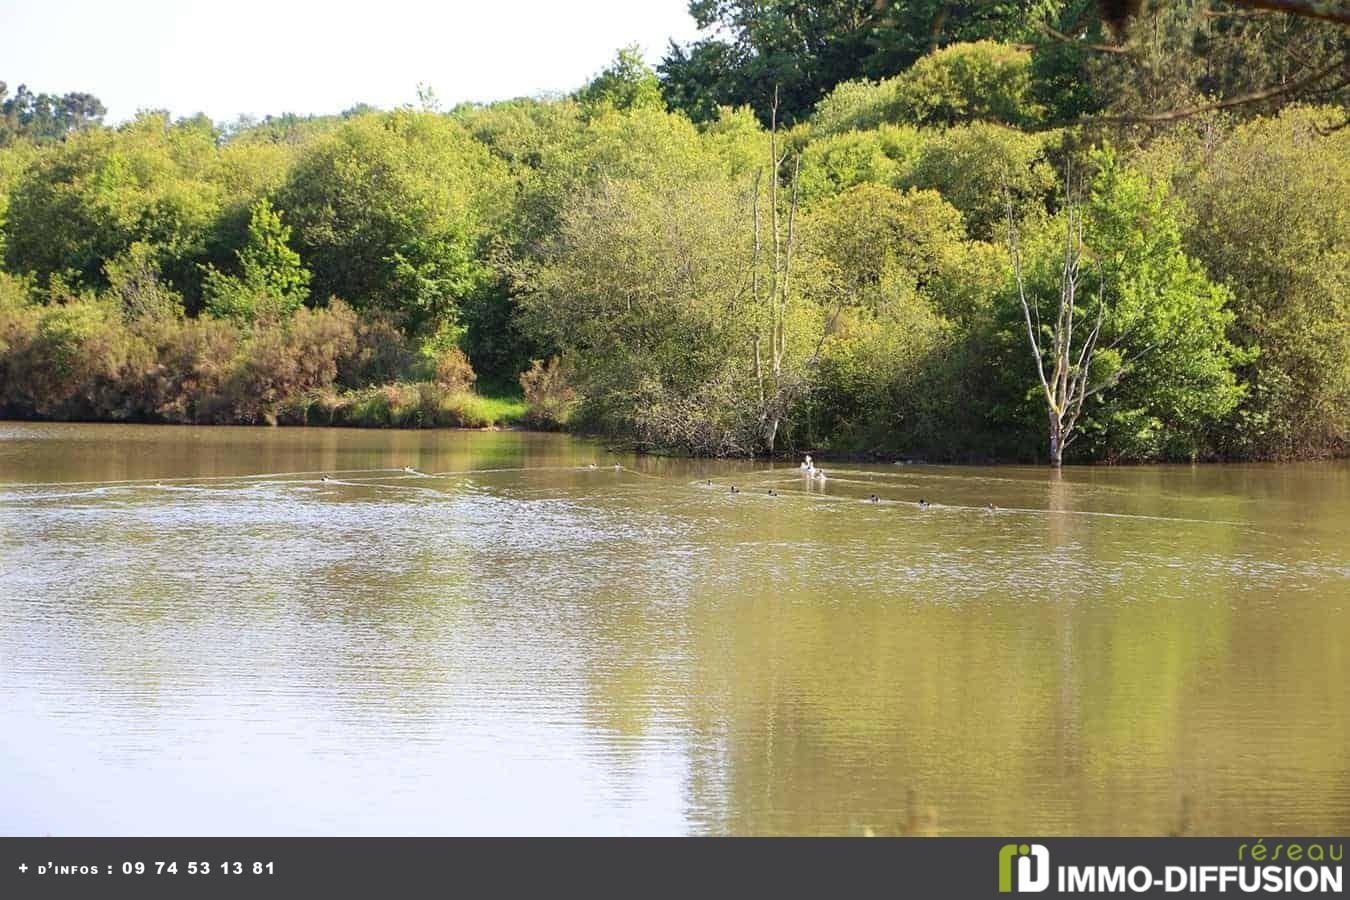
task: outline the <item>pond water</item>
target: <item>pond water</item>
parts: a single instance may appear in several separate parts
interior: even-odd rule
[[[1037,469],[828,464],[825,484],[804,481],[793,466],[637,458],[563,435],[0,423],[0,834],[638,834],[1347,834],[1350,825],[1350,463],[1255,466]]]

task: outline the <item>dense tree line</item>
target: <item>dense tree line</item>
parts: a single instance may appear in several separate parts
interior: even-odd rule
[[[1342,83],[1332,78],[1249,102],[1226,103],[1270,84],[1305,81],[1346,49],[1337,25],[1212,4],[1178,4],[1121,24],[1090,3],[696,3],[695,17],[724,26],[720,37],[673,51],[655,71],[630,49],[570,97],[386,111],[357,107],[340,116],[213,123],[149,113],[112,128],[87,115],[51,134],[11,134],[0,153],[0,403],[6,415],[186,422],[311,422],[388,425],[483,424],[501,419],[471,389],[524,393],[532,422],[596,432],[645,450],[754,455],[803,449],[949,459],[1045,459],[1050,437],[1070,461],[1308,457],[1350,449],[1350,139]]]

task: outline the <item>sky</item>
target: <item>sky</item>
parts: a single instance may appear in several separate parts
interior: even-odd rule
[[[418,83],[429,84],[445,109],[463,100],[483,101],[574,90],[605,66],[619,47],[636,43],[655,65],[672,37],[683,43],[699,34],[683,0],[493,0],[422,2],[411,0],[209,0],[0,0],[0,34],[5,35],[0,74],[12,93],[23,82],[36,92],[84,91],[98,96],[108,108],[107,122],[119,123],[143,108],[168,109],[174,117],[203,112],[219,123],[244,115],[336,113],[361,101],[385,108],[416,102]]]

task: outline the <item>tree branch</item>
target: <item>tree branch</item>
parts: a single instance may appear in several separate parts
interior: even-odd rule
[[[1043,22],[1038,25],[1041,32],[1054,40],[1081,48],[1104,53],[1123,55],[1129,55],[1131,52],[1130,48],[1124,45],[1115,45],[1088,43],[1084,43],[1069,35],[1055,29]]]
[[[1350,7],[1325,0],[1229,0],[1234,4],[1254,9],[1280,12],[1299,17],[1316,19],[1343,25],[1350,25]]]
[[[1141,124],[1173,121],[1204,113],[1274,98],[1297,92],[1320,80],[1338,69],[1347,68],[1347,59],[1343,58],[1300,79],[1278,86],[1202,105],[1176,109],[1158,113],[1147,113],[1123,116],[1101,117],[1084,120],[1084,124]],[[1350,84],[1350,78],[1346,78],[1337,88]]]

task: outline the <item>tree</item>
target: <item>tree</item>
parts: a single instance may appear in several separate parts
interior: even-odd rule
[[[919,155],[898,185],[936,190],[963,214],[969,236],[984,240],[995,239],[1004,216],[1005,187],[1011,192],[1020,216],[1024,210],[1041,210],[1054,187],[1054,173],[1046,161],[1047,150],[1056,137],[1052,134],[1029,134],[1004,126],[987,123],[972,123],[951,128],[929,137],[921,143]]]
[[[906,3],[871,0],[773,0],[764,3],[745,0],[691,0],[689,10],[700,28],[718,33],[685,47],[672,44],[658,68],[667,103],[700,121],[711,117],[718,106],[751,105],[767,125],[776,105],[778,122],[790,125],[806,117],[816,102],[839,83],[860,78],[879,79],[899,73],[927,53],[952,43],[985,39],[1013,41],[1029,38],[1037,13],[1060,6],[1058,0],[1036,0],[1032,3],[929,0]]]
[[[545,242],[529,280],[532,289],[520,296],[521,316],[526,332],[541,346],[556,348],[567,358],[584,401],[583,418],[593,427],[626,437],[643,447],[678,447],[704,453],[752,452],[758,440],[752,412],[745,399],[746,351],[753,313],[749,297],[748,195],[726,180],[658,181],[604,180],[572,199],[563,210],[557,231]]]
[[[814,134],[835,134],[852,129],[872,128],[885,123],[944,126],[975,121],[987,121],[1019,126],[1035,125],[1046,112],[1033,95],[1031,53],[1023,48],[987,41],[954,44],[922,57],[903,73],[877,82],[851,81],[840,83],[818,103],[811,120]]]
[[[801,195],[803,204],[808,206],[820,199],[834,195],[860,184],[881,184],[895,187],[907,182],[921,155],[925,134],[910,126],[883,125],[878,128],[861,131],[850,131],[811,139],[802,152]]]
[[[251,324],[260,316],[287,320],[308,298],[311,274],[302,264],[299,254],[290,247],[291,231],[266,199],[257,202],[252,208],[247,240],[237,254],[239,275],[226,275],[213,267],[205,267],[204,294],[206,309],[216,317],[229,319],[241,324]]]
[[[214,135],[192,123],[170,124],[163,115],[148,112],[116,130],[98,129],[80,132],[42,150],[14,181],[6,214],[5,262],[12,271],[33,274],[45,283],[58,274],[76,286],[106,287],[106,265],[138,242],[153,246],[168,278],[177,285],[193,277],[205,251],[205,238],[220,207],[220,188],[209,178],[216,151]]]
[[[763,170],[756,174],[753,201],[753,255],[751,263],[751,299],[760,316],[752,342],[761,436],[769,455],[774,452],[780,425],[804,388],[802,373],[785,371],[785,363],[789,349],[789,305],[793,298],[793,265],[797,247],[797,221],[800,181],[800,154],[791,159],[790,193],[785,216],[779,188],[784,178],[784,164],[788,162],[789,151],[779,152],[777,121],[777,99],[775,95],[769,143],[768,197],[771,251],[767,284],[762,290],[761,261],[764,257],[761,224],[760,192]],[[762,347],[765,326],[768,332],[768,369],[766,373]]]
[[[577,93],[576,98],[583,106],[592,109],[601,107],[622,110],[638,108],[665,108],[655,71],[646,65],[640,50],[635,44],[619,49],[612,63]]]
[[[1237,343],[1259,345],[1262,353],[1238,370],[1247,392],[1223,430],[1224,452],[1234,457],[1287,458],[1345,452],[1350,444],[1350,236],[1350,128],[1323,134],[1343,118],[1344,111],[1330,108],[1287,108],[1276,118],[1255,120],[1229,128],[1209,122],[1156,143],[1140,162],[1157,167],[1189,210],[1181,231],[1186,249],[1233,292],[1235,317],[1229,333]]]
[[[306,147],[277,198],[294,230],[294,244],[313,272],[313,292],[320,297],[339,296],[361,309],[380,309],[395,314],[410,332],[429,334],[457,321],[459,304],[491,275],[482,257],[485,238],[504,214],[508,198],[506,166],[473,141],[459,124],[438,114],[401,110],[392,113],[354,117]]]
[[[101,125],[106,109],[98,98],[89,93],[73,92],[62,95],[34,93],[22,83],[11,98],[5,83],[0,80],[0,148],[23,137],[37,142],[53,141],[72,133]]]
[[[1044,18],[1036,38],[1035,63],[1039,94],[1052,110],[1051,121],[1136,127],[1145,131],[1217,109],[1230,109],[1246,115],[1274,112],[1288,103],[1315,98],[1316,102],[1344,102],[1350,95],[1350,33],[1345,26],[1350,17],[1339,4],[1315,2],[1249,2],[1245,0],[1196,0],[1184,3],[1131,3],[1072,0]]]
[[[1142,176],[1119,166],[1110,152],[1099,155],[1090,201],[1084,204],[1067,175],[1058,263],[1045,253],[1032,280],[1024,274],[1023,254],[1010,201],[1006,217],[1016,293],[1047,422],[1049,464],[1060,467],[1066,450],[1083,434],[1083,415],[1088,411],[1096,429],[1108,433],[1113,423],[1135,429],[1143,447],[1128,447],[1133,452],[1199,452],[1195,442],[1205,423],[1218,420],[1235,406],[1241,395],[1231,367],[1245,356],[1226,339],[1225,330],[1231,319],[1225,290],[1208,282],[1197,265],[1182,253],[1179,227],[1160,196]],[[1055,294],[1043,320],[1039,294]],[[1147,389],[1132,393],[1119,387],[1127,379]],[[1101,409],[1090,409],[1088,400],[1100,403]]]

